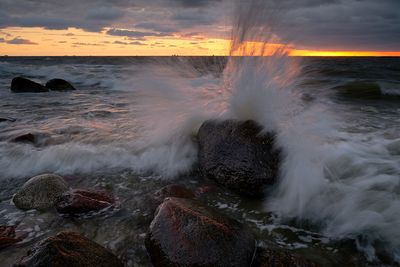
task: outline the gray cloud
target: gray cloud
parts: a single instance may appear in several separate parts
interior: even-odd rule
[[[157,33],[151,32],[135,31],[131,30],[113,29],[109,29],[107,32],[108,35],[119,36],[129,37],[138,38],[149,37],[153,36],[160,37],[170,36],[170,34],[166,33]]]
[[[102,6],[104,7],[99,7],[89,11],[87,17],[88,19],[97,20],[109,20],[111,21],[119,19],[123,17],[124,16],[124,12],[121,10],[110,7],[108,7]]]
[[[38,44],[29,40],[17,37],[17,38],[12,39],[8,40],[4,39],[5,38],[0,38],[0,43],[3,43],[15,45],[36,45]]]

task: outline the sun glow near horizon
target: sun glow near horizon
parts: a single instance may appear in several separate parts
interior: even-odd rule
[[[184,36],[176,35],[168,37],[149,37],[144,40],[136,40],[125,36],[115,36],[107,35],[106,32],[97,33],[87,32],[79,29],[71,28],[67,30],[48,30],[41,28],[29,28],[13,27],[0,31],[0,55],[17,56],[169,56],[173,55],[186,56],[226,56],[230,54],[230,40],[224,37],[190,36]],[[354,57],[358,56],[363,57],[400,57],[400,51],[365,51],[347,50],[341,51],[325,49],[298,49],[292,45],[285,48],[288,55],[292,56],[347,57]],[[271,55],[272,51],[283,46],[279,44],[271,44],[272,49],[267,49],[263,55]],[[236,56],[257,55],[243,49],[240,52],[231,54]]]

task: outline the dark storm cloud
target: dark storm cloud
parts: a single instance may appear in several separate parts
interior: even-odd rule
[[[103,7],[93,8],[95,9],[89,11],[87,17],[88,19],[99,20],[109,20],[111,21],[116,20],[123,17],[124,16],[124,12],[122,10],[111,8],[106,7],[102,6]]]
[[[295,42],[305,46],[317,48],[322,47],[333,49],[347,49],[366,50],[370,49],[387,50],[399,50],[400,38],[400,1],[396,0],[384,0],[380,1],[370,0],[355,0],[327,1],[324,5],[323,1],[313,0],[304,5],[299,5],[295,8],[287,8],[286,20],[282,21],[282,31],[287,33]]]
[[[262,5],[268,5],[279,11],[276,16],[277,20],[272,20],[278,34],[287,40],[291,41],[300,46],[327,49],[364,49],[399,50],[400,38],[400,0],[271,0],[84,0],[37,0],[0,0],[0,29],[12,26],[33,27],[41,27],[49,29],[66,29],[70,27],[80,28],[88,31],[99,32],[106,28],[109,35],[130,37],[138,39],[147,37],[186,36],[191,32],[201,32],[210,37],[229,37],[229,26],[232,20],[233,2],[238,1],[243,3],[258,2]],[[265,21],[271,24],[271,18]]]

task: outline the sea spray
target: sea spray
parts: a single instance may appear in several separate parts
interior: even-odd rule
[[[381,144],[377,146],[378,152],[369,147],[372,141],[352,143],[352,138],[341,132],[344,123],[338,123],[340,118],[333,116],[325,102],[303,103],[300,85],[302,81],[301,70],[297,61],[287,57],[291,45],[285,45],[273,30],[280,27],[273,26],[280,21],[269,20],[265,25],[265,17],[273,13],[274,7],[270,1],[254,1],[240,2],[233,34],[231,56],[244,56],[240,58],[232,57],[225,72],[225,86],[230,92],[228,116],[238,119],[254,119],[263,125],[267,131],[272,131],[277,134],[278,146],[283,148],[285,155],[281,168],[280,181],[275,191],[267,201],[267,209],[278,214],[283,221],[294,218],[312,223],[324,234],[333,239],[354,238],[358,248],[365,252],[369,260],[376,260],[376,250],[387,250],[394,260],[398,260],[400,216],[398,181],[399,167]],[[344,162],[347,166],[342,168]]]

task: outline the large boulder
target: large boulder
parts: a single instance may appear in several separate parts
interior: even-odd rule
[[[67,91],[76,90],[70,83],[62,79],[52,79],[46,83],[46,88],[47,88],[53,91]]]
[[[62,232],[54,236],[50,237],[36,245],[34,248],[29,251],[27,256],[23,257],[15,266],[22,267],[64,267],[68,266],[75,267],[87,267],[91,266],[102,267],[122,267],[123,265],[121,261],[116,256],[106,249],[98,244],[84,237],[77,233],[71,232]]]
[[[214,210],[204,206],[195,200],[176,198],[167,198],[159,207],[150,226],[150,230],[146,238],[145,244],[152,262],[155,267],[186,266],[186,267],[209,266],[224,266],[241,267],[250,266],[254,255],[256,242],[251,232],[242,224]]]
[[[317,267],[322,265],[316,263],[305,258],[290,251],[282,249],[274,249],[258,248],[255,260],[252,266],[255,267],[285,267],[289,266],[294,267]]]
[[[12,80],[11,87],[11,91],[17,93],[37,93],[46,92],[50,91],[47,88],[42,85],[25,78],[19,77],[17,77]]]
[[[23,210],[35,209],[40,210],[44,210],[49,208],[53,206],[61,195],[68,190],[68,186],[62,177],[52,174],[44,174],[32,178],[26,182],[18,192],[14,195],[13,200],[14,204],[19,208]]]
[[[113,206],[115,202],[115,200],[113,196],[107,192],[98,190],[91,190],[75,189],[67,192],[62,195],[58,200],[56,204],[56,208],[59,213],[63,214],[76,215],[88,213],[93,212],[97,212],[107,208]]]
[[[253,121],[240,121],[228,120],[226,121],[206,121],[200,128],[198,133],[199,151],[199,166],[201,171],[204,175],[233,190],[245,195],[253,197],[258,197],[263,196],[266,187],[275,183],[277,179],[281,157],[281,151],[275,147],[275,134],[262,132],[262,127]]]

